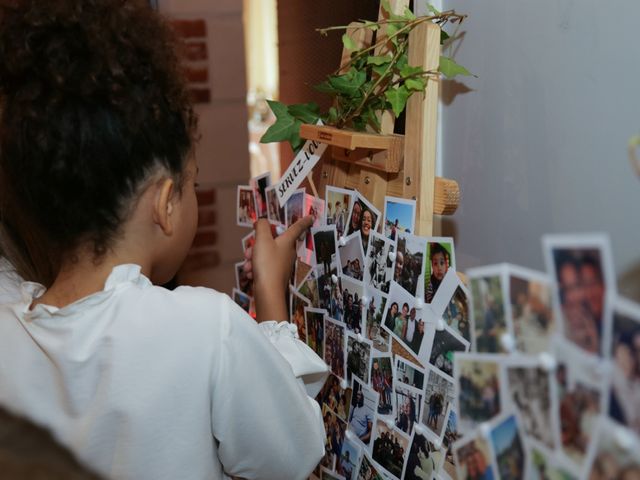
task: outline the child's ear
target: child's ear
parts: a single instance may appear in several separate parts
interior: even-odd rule
[[[173,232],[173,217],[172,217],[174,206],[173,207],[174,197],[174,181],[170,178],[164,178],[156,183],[156,191],[153,208],[153,220],[162,230],[165,235],[170,236]]]

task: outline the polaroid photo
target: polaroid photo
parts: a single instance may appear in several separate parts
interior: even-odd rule
[[[452,449],[457,476],[460,480],[483,479],[498,479],[498,470],[493,459],[493,454],[489,440],[480,434],[479,430],[473,430],[452,445]]]
[[[252,228],[257,218],[257,214],[256,203],[253,190],[250,186],[237,186],[237,225]]]
[[[452,404],[449,415],[442,444],[447,452],[447,457],[445,461],[450,464],[452,460],[451,451],[452,446],[461,436],[458,430],[458,416],[456,410]],[[453,403],[455,405],[455,399]]]
[[[241,291],[247,295],[253,298],[253,280],[248,277],[244,269],[244,261],[235,263],[236,287]]]
[[[232,295],[233,293],[233,298],[234,302],[240,306],[245,311],[250,314],[252,313],[253,299],[248,295],[236,288],[233,288]]]
[[[410,234],[398,233],[396,257],[395,260],[394,281],[407,291],[411,296],[415,297],[419,295],[419,287],[424,275],[425,254],[427,242],[427,238],[417,236]]]
[[[586,467],[587,478],[591,480],[618,479],[624,480],[640,478],[640,439],[627,429],[605,417],[600,417],[597,422],[594,440],[589,449]]]
[[[303,262],[299,259],[296,259],[294,266],[294,288],[299,289],[313,267],[310,265]]]
[[[378,402],[379,402],[378,393],[369,387],[367,383],[354,376],[352,382],[352,394],[348,419],[348,429],[353,433],[355,438],[360,442],[368,449],[372,442],[371,441]]]
[[[422,368],[412,363],[406,359],[397,355],[396,356],[395,376],[394,381],[402,383],[411,386],[420,390],[424,390],[425,370]]]
[[[398,480],[402,479],[402,474],[409,449],[410,436],[403,432],[393,427],[390,428],[386,421],[379,418],[376,423],[375,434],[372,450],[372,459],[392,478]]]
[[[284,208],[285,216],[285,225],[287,228],[304,216],[304,202],[306,193],[304,188],[302,188],[294,191],[289,198],[285,204]]]
[[[270,223],[276,225],[285,225],[286,221],[285,214],[285,208],[280,206],[277,196],[276,185],[270,186],[265,189],[265,193],[267,202],[267,217]]]
[[[428,363],[434,366],[443,373],[449,377],[453,377],[453,358],[456,353],[465,353],[469,351],[470,343],[453,330],[445,325],[443,329],[439,330],[434,327],[429,329],[427,339],[423,342],[419,357],[422,363],[426,365]],[[423,312],[428,312],[430,308],[423,308]]]
[[[410,441],[410,445],[404,470],[401,478],[404,480],[418,480],[438,478],[444,464],[446,453],[442,447],[438,448],[425,436],[414,430]]]
[[[324,226],[325,218],[324,214],[325,206],[325,202],[323,199],[312,196],[314,195],[305,194],[304,207],[304,216],[312,216],[314,220],[313,219],[312,227],[319,227]],[[313,250],[313,244],[310,229],[306,236],[306,248],[309,250]]]
[[[364,283],[367,288],[377,290],[383,293],[389,293],[390,283],[394,276],[396,243],[375,232],[371,232],[364,265]],[[394,255],[390,259],[390,253]]]
[[[333,274],[337,275],[338,271],[337,269],[340,264],[340,259],[337,247],[337,239],[335,226],[321,226],[317,227],[313,227],[309,230],[312,236],[312,249],[315,253],[315,257],[316,265],[324,267],[321,274],[330,276]]]
[[[325,225],[335,225],[338,238],[343,236],[348,223],[352,203],[353,191],[331,186],[327,186],[325,192],[326,210]]]
[[[431,303],[431,307],[436,318],[442,318],[445,324],[453,331],[470,343],[471,339],[470,314],[470,295],[468,290],[454,269],[450,269],[445,276],[439,288],[437,293]]]
[[[479,353],[507,353],[502,339],[507,335],[513,335],[511,327],[506,315],[507,285],[506,268],[504,264],[469,269],[466,273],[469,279],[471,298],[472,349]]]
[[[342,419],[326,405],[324,405],[322,411],[325,430],[327,440],[325,444],[325,456],[333,456],[331,470],[333,471],[341,453],[341,448],[344,441],[347,423]]]
[[[349,222],[347,227],[346,234],[349,235],[360,230],[363,246],[366,255],[370,234],[377,231],[381,218],[380,211],[363,196],[359,192],[355,191],[354,198],[349,217]]]
[[[329,367],[331,372],[342,379],[346,378],[345,375],[345,348],[346,338],[345,325],[329,317],[325,317],[325,343],[324,358],[325,362]]]
[[[614,301],[610,346],[607,350],[607,358],[611,359],[611,369],[608,399],[608,414],[610,418],[625,427],[633,430],[635,434],[640,436],[640,305],[625,299],[619,298]]]
[[[386,477],[382,474],[379,466],[371,458],[368,451],[364,451],[361,456],[361,459],[355,480],[386,480]]]
[[[426,247],[424,273],[424,296],[426,304],[432,302],[447,272],[451,269],[455,270],[456,266],[455,261],[454,240],[450,237],[428,237]]]
[[[528,457],[529,465],[528,469],[529,479],[534,480],[547,480],[552,479],[557,480],[580,480],[582,472],[573,465],[564,461],[555,451],[549,450],[540,445],[530,445]]]
[[[516,349],[520,352],[528,354],[536,354],[550,350],[550,341],[556,330],[551,295],[551,284],[548,274],[513,265],[507,265],[508,279],[507,287],[509,293],[506,305],[507,317],[512,325],[516,344]]]
[[[299,293],[306,298],[311,302],[311,306],[316,308],[320,308],[320,298],[318,284],[318,268],[312,268],[308,273],[306,277],[303,281],[298,289]]]
[[[342,380],[330,372],[322,388],[316,397],[316,399],[321,406],[326,405],[342,419],[346,421],[349,412],[352,395],[352,390],[351,385],[344,389]]]
[[[364,309],[362,300],[364,296],[364,289],[362,282],[346,277],[340,277],[340,289],[339,296],[342,300],[339,303],[341,319],[346,325],[349,331],[357,333],[362,333],[362,321]]]
[[[504,393],[505,407],[518,412],[521,422],[523,432],[531,442],[538,443],[551,450],[555,449],[554,423],[557,397],[551,372],[544,368],[537,356],[510,355],[502,363],[503,372],[501,376],[503,382],[502,389]]]
[[[334,319],[344,323],[344,312],[343,297],[342,293],[343,289],[342,282],[342,276],[338,275],[336,278],[337,282],[333,284],[333,278],[327,279],[331,281],[331,283],[325,282],[325,276],[322,280],[323,295],[322,299],[323,307],[328,310],[328,315]],[[329,303],[325,304],[327,292],[326,288],[328,284],[329,288]],[[352,328],[349,325],[348,328]]]
[[[256,210],[258,218],[267,218],[268,214],[268,206],[266,194],[266,188],[271,185],[271,173],[267,172],[256,177],[250,179],[249,183],[253,191],[256,204]]]
[[[290,306],[289,310],[290,316],[290,323],[296,325],[298,335],[300,340],[306,343],[306,329],[305,314],[304,309],[312,306],[310,300],[290,287],[290,293],[289,302]]]
[[[251,231],[250,233],[243,237],[241,241],[242,245],[243,253],[245,253],[248,249],[252,249],[255,243],[255,231]]]
[[[415,233],[416,205],[416,200],[385,196],[383,224],[383,232],[384,236],[392,240],[396,240],[398,232],[407,233]]]
[[[604,356],[606,341],[603,335],[608,329],[611,318],[610,300],[615,295],[616,287],[610,243],[607,235],[547,235],[542,238],[547,271],[551,278],[553,288],[552,292],[555,317],[558,323],[559,332],[566,338],[590,354]]]
[[[394,378],[392,353],[383,354],[373,353],[372,366],[370,383],[374,390],[379,393],[379,402],[377,412],[379,416],[391,416],[394,414],[393,395]]]
[[[527,456],[527,450],[523,435],[522,428],[518,415],[514,412],[510,411],[506,411],[490,421],[489,440],[494,457],[495,464],[497,467],[501,479],[528,479],[527,470],[528,465]]]
[[[496,355],[469,353],[459,353],[454,356],[454,383],[456,387],[456,395],[454,405],[454,409],[458,415],[458,430],[464,434],[474,429],[478,425],[489,420],[504,410],[501,387],[501,379],[502,373],[500,364],[504,359],[505,355]]]
[[[453,379],[443,374],[432,366],[428,366],[427,371],[427,379],[423,405],[422,410],[421,423],[426,427],[428,436],[438,443],[442,443],[455,397],[455,386]]]
[[[361,447],[357,442],[350,439],[350,435],[346,435],[343,443],[340,457],[337,462],[335,468],[337,474],[341,475],[347,479],[355,478],[355,475],[362,451]]]
[[[361,239],[360,232],[355,232],[352,234],[344,237],[343,241],[339,243],[338,248],[341,261],[341,274],[352,278],[359,281],[363,281],[364,269],[365,265],[364,252]]]
[[[354,375],[365,383],[369,384],[372,360],[372,342],[364,338],[360,342],[356,335],[347,330],[347,354],[346,358],[347,364],[347,382],[351,382]]]
[[[374,349],[381,352],[386,352],[390,351],[390,336],[388,331],[382,328],[382,321],[385,310],[387,298],[384,294],[379,291],[365,288],[365,295],[368,299],[368,303],[365,307],[364,331],[366,338],[372,341]]]
[[[306,334],[306,343],[319,357],[324,359],[324,345],[325,337],[324,333],[325,329],[324,324],[326,310],[310,307],[306,307],[304,310]]]
[[[420,352],[427,329],[427,324],[432,317],[428,310],[428,306],[419,310],[415,308],[415,297],[411,295],[404,289],[394,282],[391,285],[384,318],[383,323],[383,327],[399,342],[411,353],[417,357]]]
[[[321,467],[320,472],[321,472],[320,476],[320,480],[346,480],[344,476],[337,474],[330,470],[325,467]],[[336,460],[336,464],[337,466],[337,462],[340,460]]]
[[[404,384],[399,383],[394,386],[395,404],[396,409],[395,422],[396,427],[407,435],[411,435],[416,424],[420,421],[423,403],[424,392],[423,391]]]

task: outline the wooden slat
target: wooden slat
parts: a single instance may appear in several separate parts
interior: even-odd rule
[[[360,148],[353,150],[337,147],[332,147],[331,152],[333,158],[340,161],[352,163],[382,171],[391,173],[395,173],[399,172],[402,164],[403,144],[398,143],[397,148],[386,150],[376,150]]]
[[[403,140],[402,136],[396,135],[385,135],[363,132],[358,132],[340,129],[334,127],[306,124],[300,126],[300,136],[305,139],[310,140],[314,140],[334,146],[345,148],[351,150],[358,148],[362,148],[382,150],[397,148],[402,145]]]

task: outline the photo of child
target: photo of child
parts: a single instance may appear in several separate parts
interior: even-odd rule
[[[449,238],[437,238],[438,241],[428,241],[426,248],[426,255],[427,261],[425,265],[425,290],[425,303],[431,303],[445,275],[450,268],[455,268],[455,264],[453,248],[453,239]]]

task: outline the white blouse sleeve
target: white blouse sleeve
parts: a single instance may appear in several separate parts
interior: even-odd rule
[[[229,299],[227,303],[228,312],[220,312],[222,323],[219,354],[213,370],[212,405],[212,432],[218,443],[218,455],[226,474],[249,479],[302,479],[307,477],[323,456],[325,435],[320,408],[316,401],[309,397],[303,385],[296,377],[296,373],[303,377],[311,370],[312,358],[289,332],[276,331],[278,327],[260,327],[238,306]],[[289,362],[297,365],[293,371]],[[284,349],[281,354],[274,346]],[[296,359],[306,359],[297,363]]]

